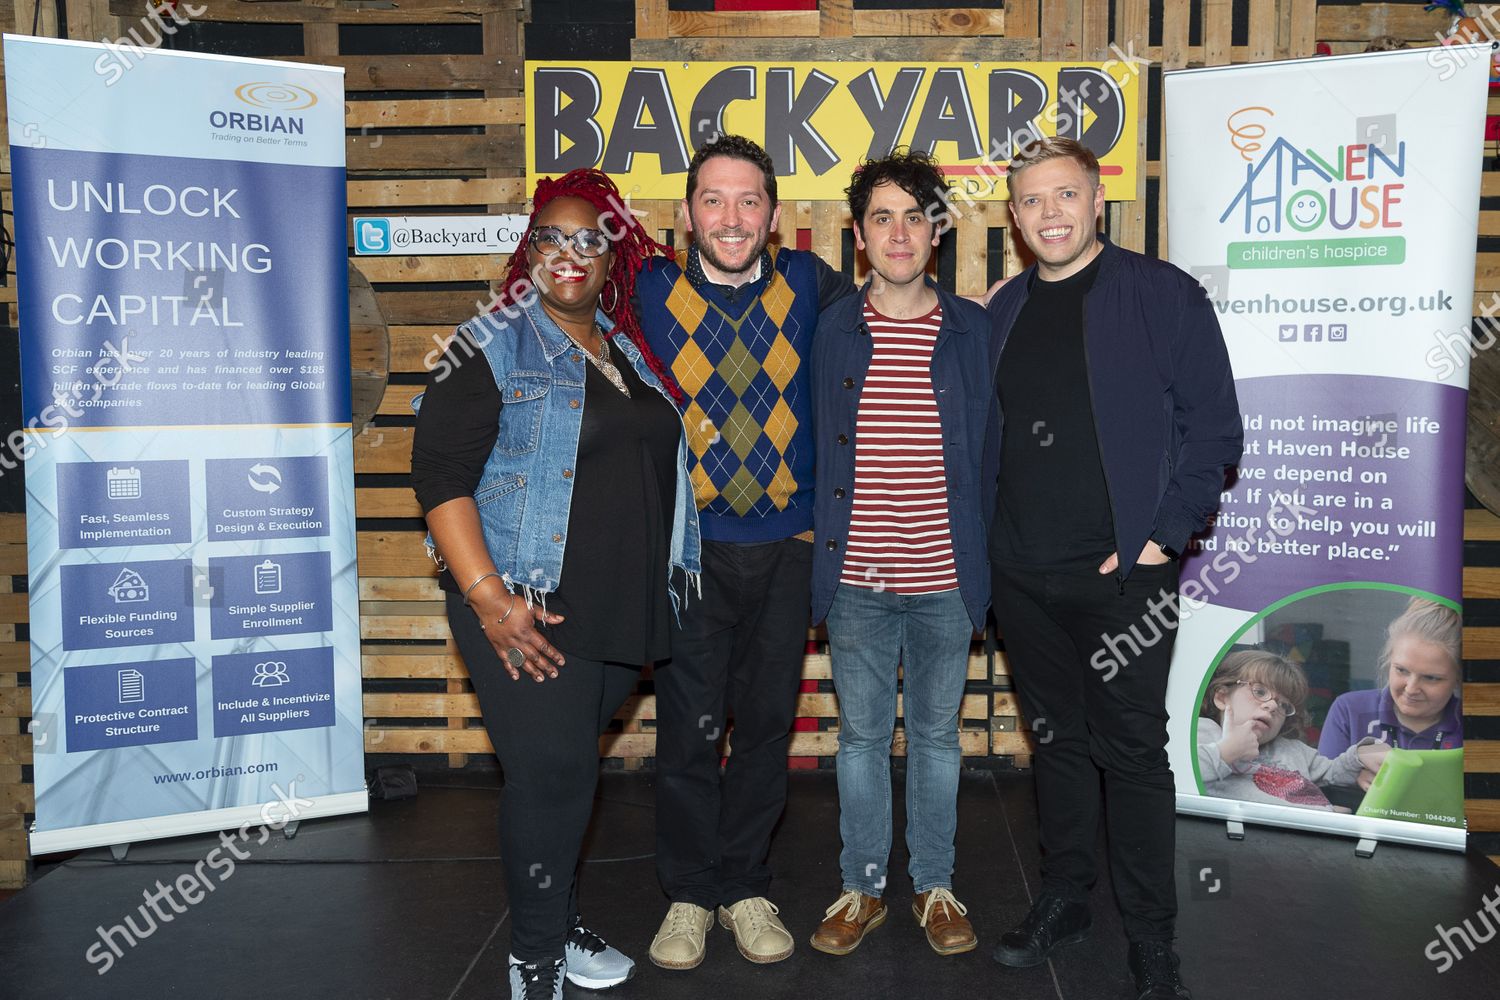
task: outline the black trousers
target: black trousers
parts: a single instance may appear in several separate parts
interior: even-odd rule
[[[691,902],[710,909],[767,894],[771,877],[767,861],[772,833],[786,805],[787,751],[801,676],[810,611],[811,543],[793,538],[762,544],[703,543],[702,599],[693,593],[674,632],[671,661],[658,665],[654,674],[657,705],[657,867],[660,884],[672,902]],[[721,778],[718,744],[728,713],[734,717],[730,756]]]
[[[1022,707],[1037,736],[1034,770],[1038,798],[1043,890],[1083,900],[1097,875],[1094,854],[1101,809],[1101,783],[1112,877],[1127,935],[1132,941],[1172,939],[1176,908],[1174,875],[1175,788],[1168,760],[1165,699],[1171,652],[1176,633],[1178,567],[1175,561],[1162,566],[1137,566],[1121,587],[1114,574],[1100,575],[1092,568],[1064,572],[996,566],[992,570],[993,604]]]
[[[538,683],[525,673],[513,682],[479,627],[478,619],[456,593],[447,595],[449,624],[480,701],[484,722],[504,772],[505,784],[500,794],[499,841],[511,913],[511,954],[523,961],[549,961],[563,956],[567,933],[578,912],[577,882],[582,842],[592,811],[599,770],[598,738],[637,683],[641,667],[577,658],[562,650],[566,661],[557,678]]]

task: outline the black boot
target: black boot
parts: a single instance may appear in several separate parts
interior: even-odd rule
[[[1129,944],[1128,962],[1139,1000],[1192,1000],[1190,992],[1182,983],[1179,972],[1179,960],[1169,943],[1162,941],[1140,941]]]
[[[1086,940],[1091,926],[1091,917],[1087,904],[1044,892],[1035,902],[1026,916],[1016,928],[1004,934],[992,957],[998,962],[1011,967],[1024,968],[1042,964],[1055,948]]]

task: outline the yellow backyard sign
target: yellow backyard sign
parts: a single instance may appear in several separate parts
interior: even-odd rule
[[[1140,61],[1127,57],[1099,62],[962,63],[755,63],[527,62],[527,167],[529,181],[583,167],[597,167],[610,174],[625,194],[636,199],[681,199],[691,152],[720,133],[741,134],[764,145],[776,165],[781,200],[841,200],[853,169],[865,158],[882,156],[898,145],[933,152],[958,191],[977,200],[1005,198],[1004,171],[1012,151],[1033,136],[1061,135],[1077,139],[1097,154],[1108,199],[1129,200],[1136,198]]]

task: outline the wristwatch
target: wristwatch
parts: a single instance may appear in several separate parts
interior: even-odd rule
[[[1150,540],[1156,544],[1169,559],[1175,560],[1180,558],[1182,554],[1158,539],[1153,537]]]

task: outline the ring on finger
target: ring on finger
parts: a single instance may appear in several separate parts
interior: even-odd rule
[[[525,653],[518,647],[511,646],[505,652],[506,660],[512,667],[519,670],[525,665]]]

